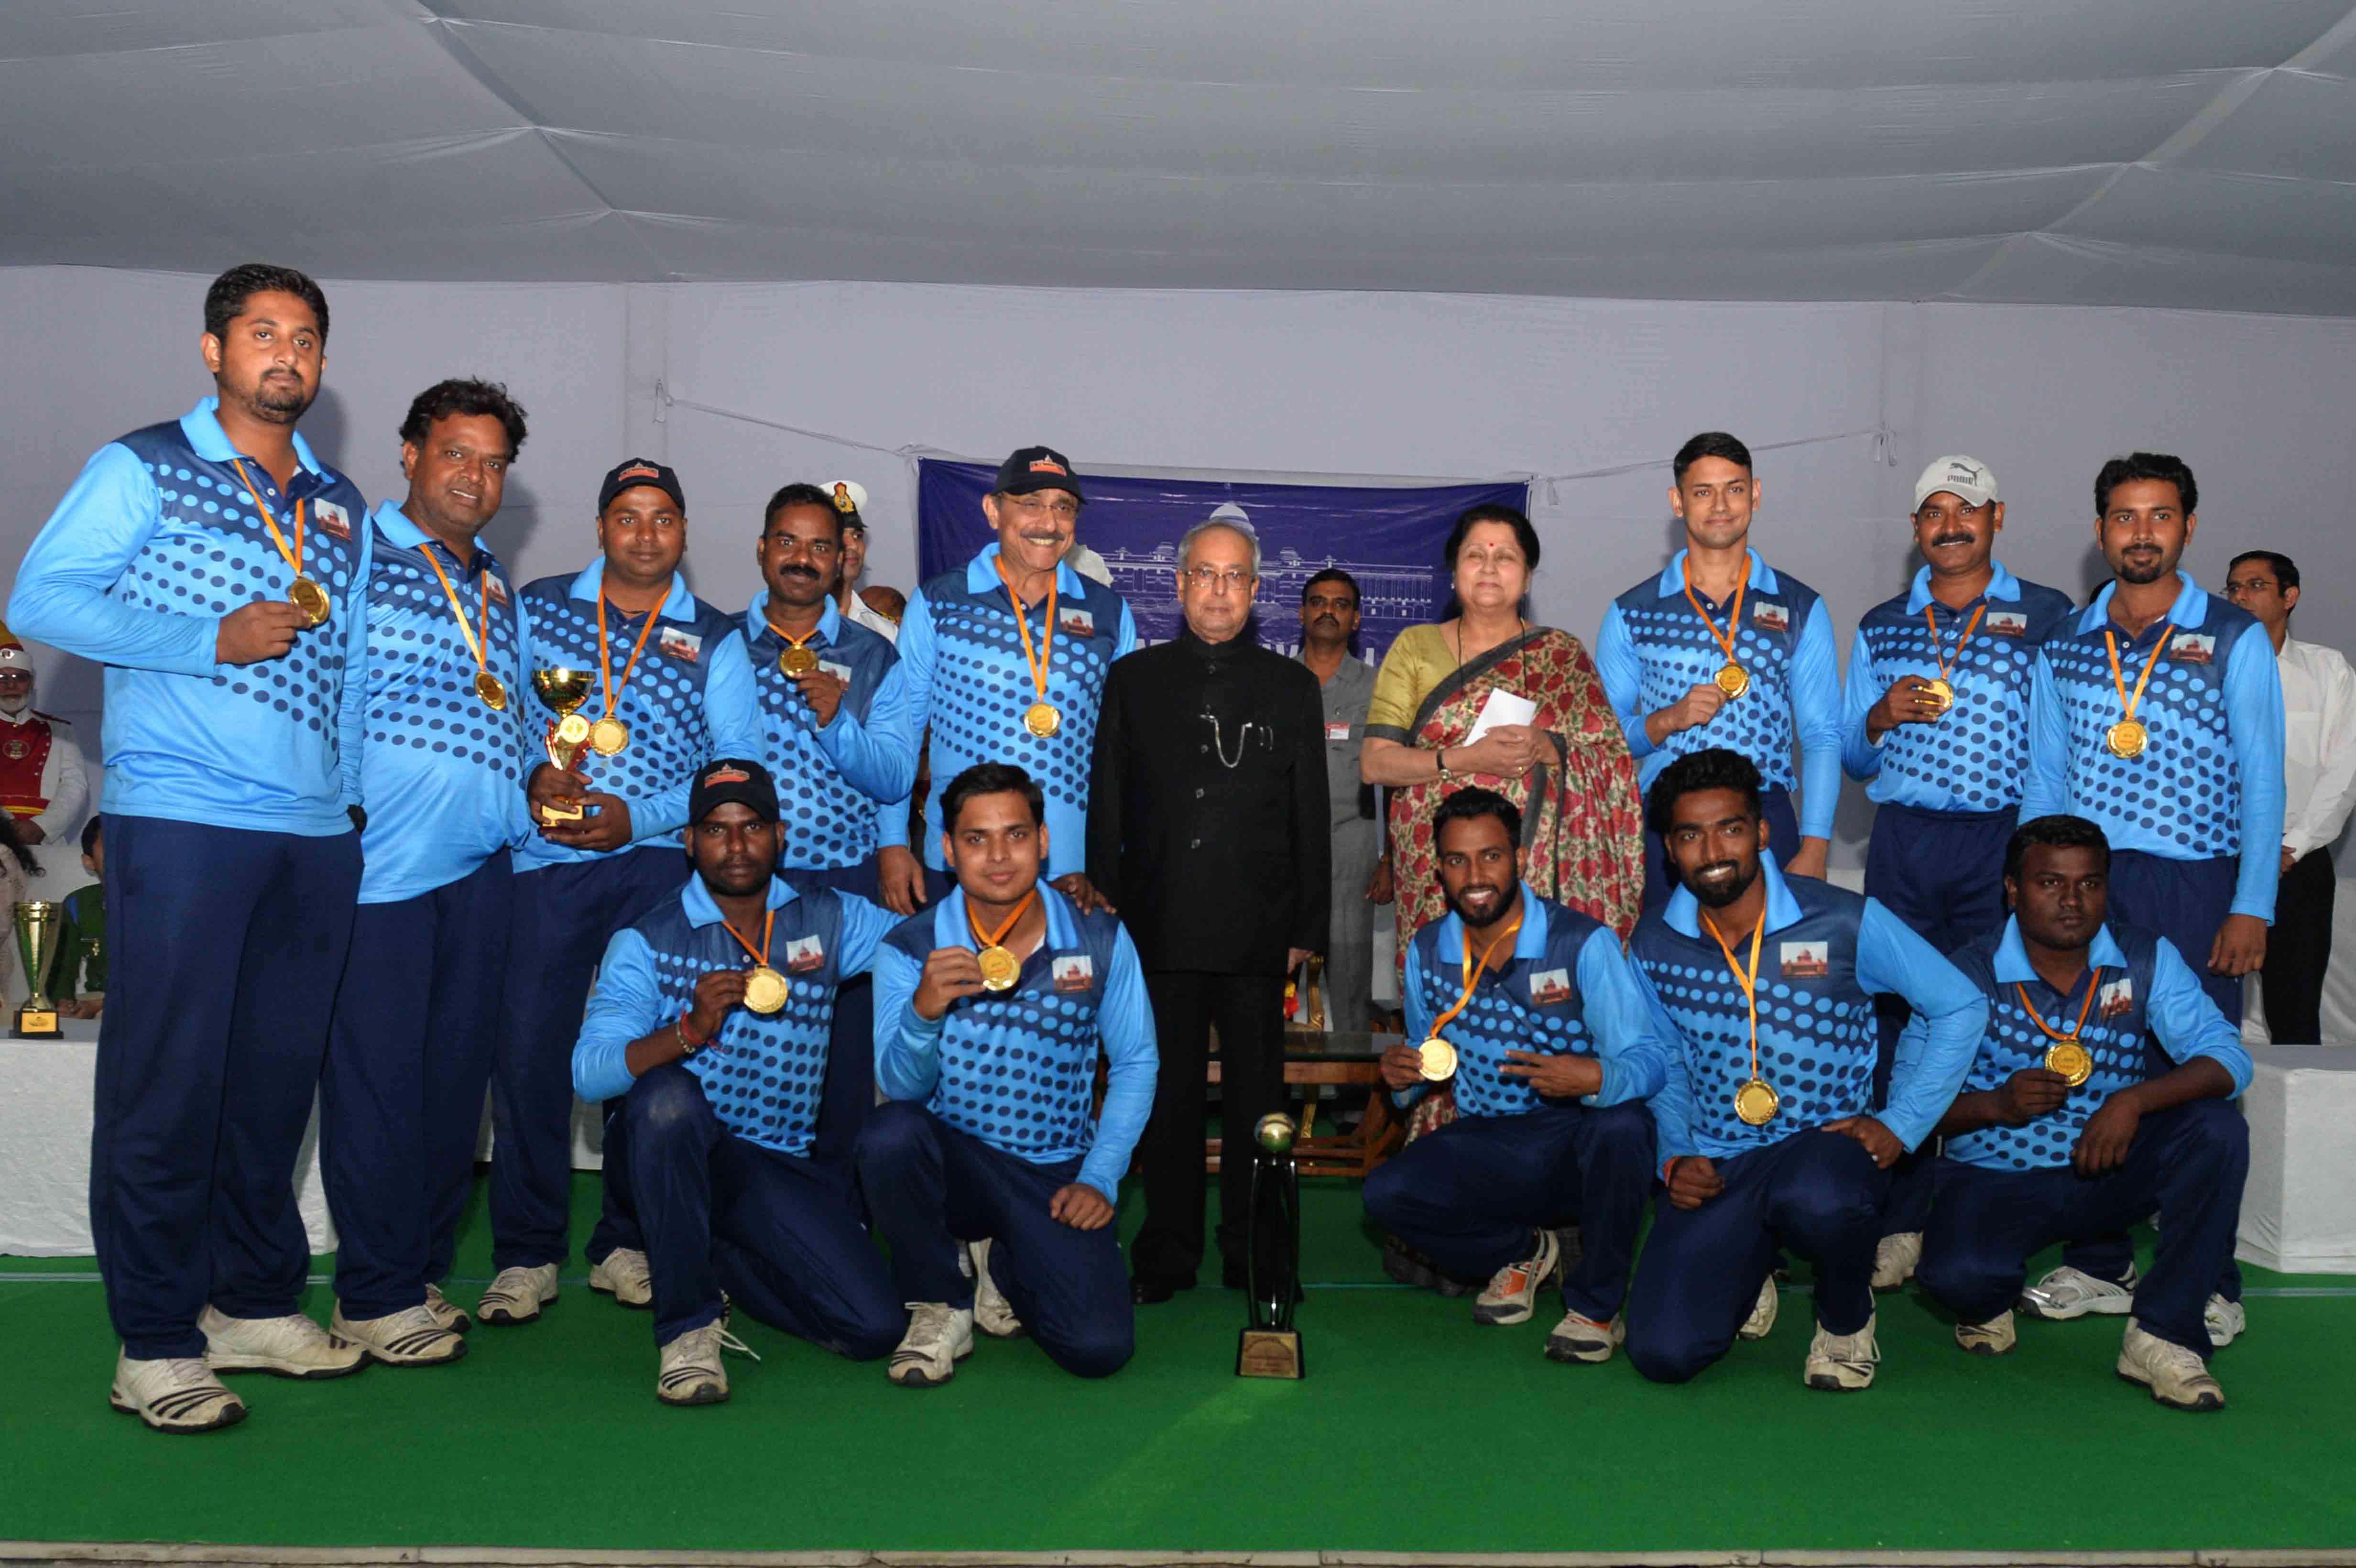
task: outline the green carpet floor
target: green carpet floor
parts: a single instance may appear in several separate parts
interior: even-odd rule
[[[912,1392],[754,1323],[739,1327],[766,1361],[732,1360],[733,1403],[683,1412],[657,1405],[649,1319],[588,1293],[578,1264],[541,1325],[474,1333],[472,1355],[447,1370],[368,1372],[327,1384],[241,1379],[253,1415],[238,1430],[201,1439],[165,1439],[109,1411],[102,1395],[115,1347],[86,1263],[44,1258],[0,1263],[0,1320],[16,1386],[0,1467],[0,1538],[349,1545],[434,1543],[624,1549],[969,1551],[1301,1549],[1465,1552],[1740,1549],[2097,1551],[2356,1546],[2347,1413],[2356,1406],[2356,1281],[2252,1275],[2251,1333],[2216,1361],[2232,1406],[2215,1416],[2170,1413],[2113,1376],[2118,1319],[2024,1325],[2019,1352],[1995,1363],[1965,1356],[1919,1294],[1883,1298],[1881,1381],[1855,1397],[1811,1392],[1798,1379],[1809,1329],[1805,1295],[1790,1291],[1776,1331],[1682,1389],[1646,1385],[1627,1364],[1560,1368],[1539,1354],[1550,1314],[1516,1329],[1476,1329],[1466,1302],[1385,1286],[1351,1187],[1334,1182],[1307,1193],[1305,1382],[1242,1381],[1231,1374],[1241,1296],[1209,1287],[1140,1313],[1137,1360],[1115,1379],[1089,1384],[1058,1374],[1031,1343],[983,1341],[950,1386]],[[487,1276],[487,1238],[472,1220],[457,1272],[469,1281]],[[594,1178],[576,1188],[577,1236],[594,1216]]]

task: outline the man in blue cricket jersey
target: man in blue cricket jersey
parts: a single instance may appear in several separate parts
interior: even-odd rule
[[[1457,1278],[1489,1278],[1473,1308],[1475,1323],[1509,1326],[1530,1318],[1537,1292],[1559,1271],[1564,1316],[1548,1335],[1544,1353],[1563,1363],[1607,1361],[1624,1336],[1621,1310],[1655,1160],[1653,1118],[1644,1104],[1665,1076],[1665,1045],[1613,931],[1587,916],[1540,898],[1519,879],[1520,812],[1508,799],[1483,788],[1454,791],[1433,816],[1439,879],[1451,912],[1416,933],[1405,963],[1408,1041],[1385,1052],[1380,1070],[1395,1101],[1408,1104],[1430,1083],[1453,1080],[1459,1116],[1410,1144],[1366,1179],[1364,1202],[1371,1218]],[[1580,1225],[1581,1258],[1565,1269],[1552,1226]]]
[[[1067,561],[1083,501],[1080,478],[1062,453],[1043,446],[1018,449],[1006,459],[982,507],[997,539],[964,567],[937,575],[918,589],[902,621],[897,650],[906,670],[911,727],[921,734],[928,723],[931,790],[923,820],[937,824],[946,783],[979,763],[1003,762],[1021,765],[1042,789],[1054,849],[1046,873],[1056,888],[1088,909],[1102,902],[1085,874],[1087,812],[1095,732],[1106,676],[1112,662],[1138,645],[1134,621],[1125,602],[1110,587],[1082,578]],[[918,861],[908,845],[906,814],[896,809],[884,816],[879,864],[884,903],[905,915],[949,891],[951,876],[945,861]]]
[[[440,1365],[464,1355],[468,1318],[440,1293],[470,1187],[507,959],[513,883],[510,846],[526,829],[523,789],[534,744],[513,584],[479,537],[500,507],[506,475],[526,436],[525,415],[499,385],[459,379],[437,383],[414,398],[400,430],[407,498],[381,504],[371,520],[367,660],[343,744],[359,759],[362,805],[374,805],[364,834],[359,906],[321,1080],[320,1169],[338,1234],[333,1333],[389,1366]]]
[[[2037,648],[2073,611],[2065,592],[2014,577],[1992,553],[2006,516],[1995,475],[1976,458],[1959,455],[1936,458],[1919,476],[1911,524],[1923,563],[1909,592],[1877,605],[1860,620],[1847,668],[1842,731],[1844,765],[1878,805],[1868,853],[1865,891],[1944,954],[2002,927],[2002,868],[2027,769],[2029,701]],[[1931,1197],[1929,1152],[1917,1150],[1895,1167],[1873,1284],[1878,1290],[1899,1287],[1916,1267]],[[1891,997],[1881,1003],[1877,1096],[1886,1094],[1904,1008]]]
[[[610,941],[573,1059],[573,1086],[584,1101],[620,1098],[627,1127],[632,1200],[649,1251],[659,1361],[657,1397],[666,1404],[710,1404],[729,1398],[722,1349],[745,1349],[725,1329],[731,1299],[758,1320],[857,1360],[881,1358],[899,1339],[908,1316],[853,1207],[848,1167],[812,1157],[836,990],[845,976],[866,972],[895,917],[861,897],[821,887],[799,890],[775,871],[782,835],[778,792],[757,761],[722,759],[699,771],[689,806],[688,848],[694,873],[671,897]]]
[[[1879,1359],[1870,1278],[1890,1166],[1930,1135],[1962,1082],[1987,1021],[1987,1001],[1945,959],[1877,901],[1813,880],[1783,876],[1762,822],[1758,770],[1738,753],[1714,749],[1688,754],[1661,772],[1647,795],[1648,825],[1669,844],[1682,885],[1667,904],[1641,920],[1629,952],[1671,1042],[1665,1083],[1653,1102],[1666,1187],[1631,1290],[1628,1356],[1647,1379],[1683,1382],[1772,1323],[1772,1271],[1783,1248],[1814,1264],[1815,1327],[1803,1377],[1810,1388],[1847,1392],[1870,1386]],[[1924,1020],[1918,1049],[1901,1053],[1885,1106],[1873,1108],[1878,1033],[1872,997],[1894,991]]]
[[[108,858],[107,946],[118,957],[101,1025],[91,1157],[91,1225],[121,1350],[109,1399],[159,1431],[213,1431],[244,1419],[246,1407],[214,1374],[258,1370],[297,1378],[337,1377],[366,1363],[297,1309],[310,1253],[292,1188],[361,881],[357,760],[337,747],[366,648],[367,505],[350,482],[321,463],[294,427],[319,391],[329,315],[319,285],[289,268],[245,263],[216,278],[205,296],[201,353],[218,389],[183,418],[134,432],[99,449],[42,529],[19,569],[5,616],[17,633],[105,665],[103,833]]]
[[[1647,788],[1675,759],[1706,748],[1728,748],[1749,757],[1767,783],[1762,806],[1777,842],[1791,848],[1788,874],[1823,877],[1841,786],[1840,681],[1829,612],[1812,588],[1768,566],[1747,542],[1762,492],[1748,447],[1730,433],[1711,432],[1691,437],[1675,455],[1670,505],[1685,527],[1686,545],[1660,575],[1631,587],[1607,609],[1595,647],[1598,670]],[[1658,908],[1674,886],[1673,868],[1656,837],[1648,853],[1645,908]],[[1803,760],[1796,781],[1790,760],[1795,740]],[[1803,798],[1797,817],[1790,797],[1796,783]]]
[[[567,1064],[595,962],[610,938],[678,891],[678,841],[695,771],[715,757],[760,755],[758,699],[738,620],[691,594],[679,568],[687,546],[687,515],[678,475],[663,464],[630,458],[608,473],[599,488],[596,532],[602,556],[578,575],[540,579],[521,590],[525,674],[559,667],[589,673],[589,696],[575,717],[591,721],[586,741],[570,770],[541,761],[528,787],[536,826],[517,850],[513,925],[493,1078],[496,1146],[489,1193],[497,1275],[477,1307],[486,1324],[528,1323],[557,1295],[558,1268],[569,1252],[571,1083]],[[636,1227],[620,1200],[628,1191],[625,1125],[608,1120],[605,1215],[590,1241],[591,1287],[637,1308],[652,1306],[652,1285]],[[552,716],[541,713],[541,734],[552,733]]]
[[[1947,1140],[1920,1277],[1933,1297],[1957,1316],[1956,1340],[1964,1349],[1995,1357],[2015,1347],[2014,1307],[2031,1253],[2071,1237],[2159,1217],[2157,1262],[2136,1286],[2115,1371],[2174,1409],[2220,1410],[2223,1392],[2211,1373],[2203,1302],[2232,1259],[2249,1156],[2247,1125],[2228,1102],[2245,1089],[2253,1069],[2237,1033],[2168,939],[2142,927],[2105,922],[2110,848],[2101,828],[2084,818],[2053,815],[2024,823],[2009,842],[2004,882],[2015,913],[2000,933],[1980,936],[1954,959],[1990,1003],[1990,1025],[1960,1094],[1939,1125]],[[2147,1038],[2166,1055],[2156,1064]]]
[[[2067,813],[2100,825],[2111,845],[2110,907],[2118,919],[2164,935],[2195,970],[2226,1019],[2239,1024],[2244,976],[2262,966],[2274,908],[2284,814],[2284,709],[2278,667],[2263,625],[2248,613],[2200,589],[2177,565],[2197,528],[2198,489],[2190,468],[2172,454],[2138,453],[2106,462],[2095,479],[2095,538],[2115,578],[2043,645],[2036,675],[2023,818]],[[2062,1264],[2023,1295],[2023,1309],[2046,1319],[2127,1313],[2133,1306],[2134,1260],[2125,1233],[2117,1232],[2065,1249]],[[2213,1329],[2222,1342],[2242,1328],[2240,1273],[2230,1264],[2218,1284]]]
[[[781,827],[781,871],[803,890],[832,887],[873,901],[879,886],[874,862],[882,813],[896,810],[903,820],[916,771],[917,735],[909,721],[905,679],[892,642],[843,614],[834,596],[855,501],[843,483],[830,492],[808,483],[780,487],[768,503],[755,556],[765,584],[744,614],[744,628],[760,701],[764,759],[776,782],[786,812]],[[844,976],[834,1000],[834,1039],[813,1157],[847,1164],[873,1097],[872,985],[862,974]]]
[[[1151,1109],[1157,1062],[1152,1017],[1135,947],[1110,912],[1086,910],[1043,880],[1053,847],[1042,789],[1019,767],[988,763],[957,774],[942,794],[943,856],[956,874],[956,891],[893,931],[875,958],[876,1073],[888,1103],[872,1114],[859,1141],[858,1167],[877,1233],[890,1248],[895,1285],[914,1315],[888,1370],[893,1382],[918,1388],[944,1383],[972,1348],[974,1328],[1001,1339],[1029,1331],[1057,1367],[1084,1377],[1109,1376],[1133,1351],[1133,1309],[1114,1221],[1119,1184]],[[1108,1085],[1100,1117],[1090,1117],[1098,1054],[1108,1059]]]

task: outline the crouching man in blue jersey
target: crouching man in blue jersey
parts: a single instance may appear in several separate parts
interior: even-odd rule
[[[898,1295],[915,1314],[888,1369],[893,1382],[917,1388],[946,1382],[972,1347],[974,1327],[1001,1339],[1028,1331],[1056,1365],[1083,1377],[1107,1376],[1133,1353],[1133,1307],[1114,1224],[1118,1185],[1151,1108],[1158,1061],[1152,1019],[1134,946],[1109,912],[1088,912],[1041,880],[1050,849],[1042,790],[1020,767],[982,763],[958,773],[942,794],[942,851],[958,886],[943,901],[899,924],[875,960],[876,1083],[890,1101],[871,1114],[858,1141],[859,1171],[878,1235],[889,1244]],[[1091,1125],[1092,1089],[1100,1048],[1109,1062],[1102,1117]]]
[[[1651,1380],[1684,1382],[1723,1356],[1738,1335],[1757,1339],[1772,1323],[1775,1258],[1785,1248],[1814,1264],[1815,1329],[1803,1373],[1808,1387],[1846,1392],[1870,1386],[1879,1359],[1870,1282],[1891,1165],[1930,1135],[1960,1085],[1987,1020],[1986,997],[1929,944],[1877,901],[1811,879],[1784,877],[1768,848],[1756,767],[1731,751],[1691,752],[1662,771],[1647,795],[1648,826],[1664,838],[1683,885],[1635,930],[1630,955],[1672,1038],[1665,1083],[1653,1103],[1667,1187],[1632,1287],[1627,1353]],[[1922,1023],[1897,1055],[1884,1109],[1875,1110],[1876,992],[1900,995]]]
[[[727,1333],[724,1292],[755,1318],[855,1360],[874,1360],[891,1349],[906,1320],[898,1294],[855,1213],[847,1168],[810,1158],[837,985],[868,969],[894,917],[858,896],[820,888],[799,892],[775,871],[779,838],[777,795],[759,763],[721,759],[697,771],[689,805],[688,847],[696,875],[680,891],[610,941],[572,1062],[576,1093],[591,1103],[620,1096],[629,1144],[629,1197],[647,1241],[659,1360],[657,1396],[667,1404],[713,1404],[729,1397],[722,1348],[744,1349]]]
[[[2014,913],[2004,930],[1962,948],[1954,960],[1991,1004],[1990,1022],[1961,1094],[1939,1125],[1946,1140],[1919,1277],[1933,1297],[1957,1315],[1956,1341],[1965,1349],[1994,1357],[2015,1346],[2014,1311],[2030,1254],[2070,1237],[2121,1229],[2158,1212],[2162,1222],[2155,1267],[2136,1284],[2115,1371],[2173,1409],[2221,1410],[2223,1393],[2206,1365],[2211,1349],[2203,1304],[2232,1257],[2249,1155],[2246,1124],[2227,1102],[2245,1089],[2253,1069],[2237,1034],[2171,942],[2141,926],[2105,923],[2111,849],[2103,829],[2085,818],[2054,814],[2024,824],[2009,840],[2004,885]],[[2174,1065],[2152,1062],[2147,1035]]]
[[[1485,788],[1454,791],[1434,815],[1433,832],[1442,891],[1451,912],[1418,932],[1408,952],[1404,997],[1410,1042],[1388,1050],[1380,1067],[1395,1101],[1407,1104],[1430,1082],[1454,1077],[1459,1118],[1412,1143],[1367,1179],[1364,1201],[1374,1221],[1457,1277],[1490,1277],[1473,1309],[1477,1324],[1515,1325],[1531,1317],[1537,1291],[1560,1270],[1564,1316],[1546,1341],[1547,1356],[1562,1362],[1605,1362],[1624,1336],[1620,1314],[1654,1166],[1654,1120],[1643,1102],[1662,1086],[1667,1051],[1614,932],[1588,916],[1543,900],[1518,880],[1519,810]],[[1581,1259],[1565,1270],[1552,1225],[1580,1224]],[[1426,1054],[1419,1042],[1436,1040],[1444,1049]]]

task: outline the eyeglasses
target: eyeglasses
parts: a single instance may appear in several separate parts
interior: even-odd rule
[[[1196,588],[1206,592],[1217,587],[1232,592],[1240,590],[1256,580],[1256,574],[1248,569],[1235,568],[1216,569],[1206,566],[1197,566],[1187,571],[1184,575]]]

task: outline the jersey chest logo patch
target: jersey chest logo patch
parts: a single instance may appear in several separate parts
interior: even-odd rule
[[[1562,967],[1534,973],[1530,978],[1530,993],[1533,1005],[1548,1006],[1569,1001],[1571,994],[1569,973]]]
[[[1790,624],[1790,609],[1781,603],[1768,600],[1753,601],[1751,613],[1754,625],[1763,629],[1781,633],[1788,630]]]
[[[504,607],[509,603],[509,591],[506,583],[495,574],[486,572],[486,590],[491,602]]]
[[[690,664],[700,662],[701,642],[701,635],[672,627],[665,627],[658,639],[659,649],[664,656]]]
[[[1825,941],[1811,942],[1788,942],[1780,944],[1778,958],[1780,972],[1784,979],[1820,979],[1828,976],[1830,965],[1829,943]]]
[[[339,504],[325,501],[313,502],[311,508],[318,524],[324,531],[340,539],[348,540],[352,537],[348,514]]]
[[[2172,640],[2169,656],[2178,663],[2207,665],[2213,662],[2215,651],[2215,638],[2213,635],[2202,634],[2178,633]]]
[[[1982,624],[1985,630],[1991,635],[2016,637],[2025,635],[2028,629],[2028,616],[2022,612],[1991,611],[1985,617]]]
[[[806,974],[817,971],[823,965],[825,956],[820,938],[814,934],[796,939],[787,945],[785,955],[785,967],[787,974]]]
[[[1058,616],[1058,626],[1065,635],[1080,639],[1092,638],[1096,634],[1096,624],[1091,612],[1084,608],[1071,607],[1060,609]]]
[[[1088,991],[1093,986],[1093,961],[1087,954],[1060,955],[1052,960],[1051,979],[1053,989],[1059,993],[1077,993]]]
[[[2105,1020],[2116,1019],[2130,1011],[2136,1003],[2132,976],[2123,976],[2102,987],[2096,997],[2097,1017]]]

